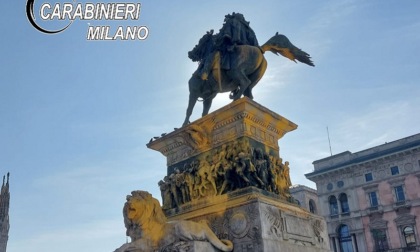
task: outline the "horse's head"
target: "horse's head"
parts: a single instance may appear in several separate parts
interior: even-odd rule
[[[205,34],[199,41],[199,42],[192,50],[188,52],[188,57],[193,61],[200,61],[206,57],[211,52],[214,50],[214,45],[213,30],[211,30]]]

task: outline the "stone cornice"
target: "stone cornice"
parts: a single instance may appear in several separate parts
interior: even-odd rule
[[[377,164],[387,162],[388,160],[402,158],[408,155],[412,155],[416,153],[420,153],[420,134],[418,134],[413,136],[395,141],[395,142],[376,147],[363,151],[355,153],[347,152],[323,159],[314,161],[314,167],[319,166],[323,163],[328,163],[328,165],[323,165],[323,167],[316,168],[314,171],[305,175],[308,179],[316,179],[319,175],[328,173],[335,170],[340,170],[348,168],[363,167]],[[389,144],[391,147],[387,148],[385,147]]]
[[[377,159],[371,160],[365,162],[359,163],[338,167],[331,169],[327,169],[316,171],[309,173],[305,174],[306,177],[312,181],[316,182],[325,178],[331,178],[337,175],[341,178],[343,173],[359,173],[364,170],[377,171],[382,170],[385,168],[384,166],[394,163],[402,162],[407,156],[416,155],[420,156],[420,145],[419,148],[412,149],[396,153],[383,157]],[[385,179],[375,179],[375,181],[380,181],[389,179],[387,174]],[[401,169],[404,167],[400,167]]]
[[[234,102],[199,119],[188,125],[148,142],[147,147],[160,152],[167,157],[167,164],[168,166],[198,155],[204,152],[244,136],[257,141],[277,151],[279,151],[278,140],[288,132],[296,129],[297,125],[283,117],[271,111],[252,100],[245,97]]]

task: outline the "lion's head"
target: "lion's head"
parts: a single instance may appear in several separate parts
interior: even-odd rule
[[[206,241],[212,244],[213,246],[222,251],[233,251],[233,245],[231,241],[219,240],[210,228],[206,225],[189,221],[173,221],[168,223],[159,203],[151,194],[145,191],[133,191],[127,198],[123,211],[125,224],[127,229],[127,234],[131,237],[132,241],[123,245],[114,252],[143,251],[175,251],[177,245],[179,241]]]
[[[123,213],[124,217],[124,221],[127,229],[127,235],[131,237],[132,241],[141,238],[141,234],[143,230],[150,228],[150,225],[157,223],[161,224],[166,223],[166,218],[157,199],[153,198],[151,194],[145,191],[134,191],[129,195],[127,197],[127,201],[124,206]]]

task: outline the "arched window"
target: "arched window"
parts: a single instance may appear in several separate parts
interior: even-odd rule
[[[338,205],[337,200],[335,196],[330,196],[329,200],[330,214],[331,215],[338,215]]]
[[[339,239],[340,251],[343,252],[353,252],[352,238],[351,237],[350,231],[347,225],[341,225],[338,230]]]
[[[403,229],[403,236],[404,236],[407,247],[411,247],[416,246],[416,242],[415,237],[414,230],[412,226],[408,226]]]
[[[349,206],[347,196],[345,193],[341,193],[343,194],[340,194],[339,199],[342,213],[349,213],[350,209],[349,211]]]
[[[309,201],[309,208],[310,212],[316,214],[316,207],[315,203],[311,198]]]

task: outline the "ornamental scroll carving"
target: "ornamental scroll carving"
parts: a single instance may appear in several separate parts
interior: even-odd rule
[[[278,238],[281,238],[284,230],[284,224],[282,216],[281,218],[281,213],[279,209],[271,208],[269,207],[265,210],[264,215],[268,222],[270,226],[270,230],[271,234]]]

